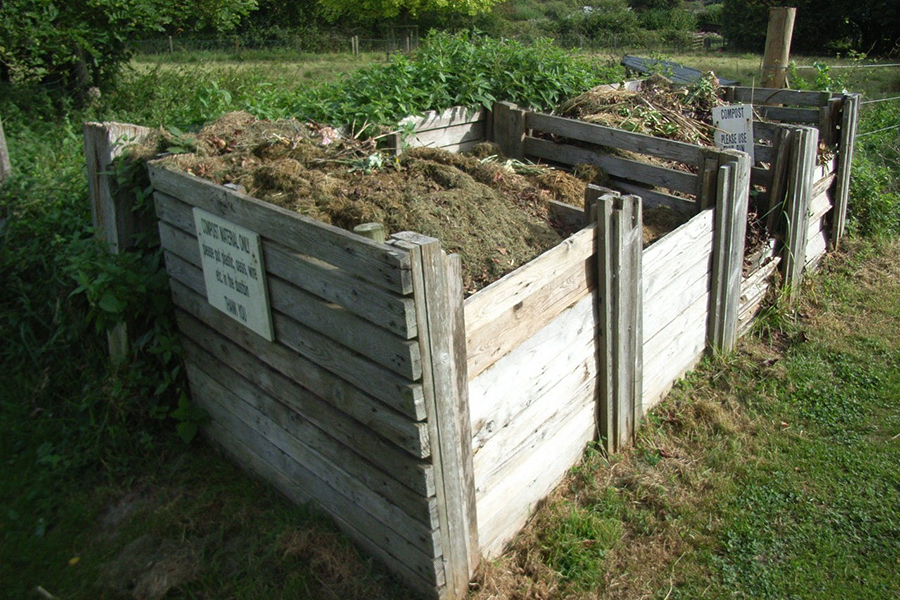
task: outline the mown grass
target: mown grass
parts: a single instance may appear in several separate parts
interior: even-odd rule
[[[592,449],[503,558],[483,570],[475,597],[665,597],[669,598],[724,597],[780,598],[827,597],[884,598],[900,593],[897,571],[900,559],[900,373],[900,242],[882,244],[856,243],[850,251],[833,259],[825,272],[810,279],[797,310],[770,310],[762,332],[744,340],[736,354],[721,361],[708,360],[650,414],[634,449],[612,458]]]

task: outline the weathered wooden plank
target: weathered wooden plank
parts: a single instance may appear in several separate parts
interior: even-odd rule
[[[471,459],[471,440],[465,355],[465,325],[463,315],[461,281],[449,281],[450,277],[461,278],[459,264],[452,264],[440,247],[440,241],[415,233],[405,232],[392,236],[393,243],[408,250],[412,267],[412,282],[416,301],[419,337],[423,362],[423,387],[430,437],[445,570],[449,596],[462,597],[468,591],[468,583],[479,561],[476,513],[468,504],[474,496],[473,470],[464,462]]]
[[[654,190],[647,189],[638,185],[635,185],[618,178],[610,178],[609,186],[621,192],[639,196],[642,200],[642,204],[645,210],[657,207],[663,206],[671,208],[684,215],[693,215],[697,213],[699,209],[699,205],[696,201],[667,194]]]
[[[806,263],[807,232],[809,224],[809,207],[818,143],[818,130],[807,127],[797,127],[792,134],[792,154],[786,200],[787,236],[782,264],[786,285],[794,292],[799,288]]]
[[[644,249],[643,264],[644,279],[655,276],[658,271],[669,271],[674,268],[674,263],[691,262],[696,255],[705,255],[712,246],[714,219],[714,210],[705,210],[677,228],[652,245]]]
[[[810,109],[757,105],[754,105],[754,109],[762,118],[774,121],[796,124],[811,124],[818,125],[819,119],[819,111],[815,109]]]
[[[806,268],[813,269],[817,267],[820,260],[827,252],[829,237],[827,229],[821,221],[819,224],[818,231],[810,233],[807,241],[806,252]]]
[[[321,455],[334,465],[328,469],[339,469],[366,485],[369,490],[382,496],[399,508],[407,518],[416,521],[408,526],[424,535],[437,528],[436,505],[432,496],[429,501],[424,495],[409,488],[346,445],[333,437],[331,431],[324,431],[305,415],[310,412],[315,416],[322,412],[315,407],[307,411],[305,402],[296,400],[289,394],[290,384],[280,387],[287,399],[283,401],[268,393],[202,348],[186,336],[183,341],[188,360],[186,364],[190,374],[200,373],[197,385],[213,388],[217,396],[223,396],[230,402],[240,401],[247,404],[306,447]],[[249,423],[257,417],[246,413],[249,418],[243,419]],[[322,413],[322,419],[328,419],[333,413]],[[305,465],[300,455],[292,455],[295,459]],[[292,450],[282,445],[281,449],[290,454]],[[212,383],[206,381],[203,377],[212,378]],[[195,383],[192,378],[191,383],[193,391]]]
[[[409,257],[402,252],[341,229],[262,201],[195,176],[170,170],[157,163],[147,164],[154,188],[245,227],[285,246],[333,265],[355,276],[398,293],[407,294],[411,292]]]
[[[771,185],[771,180],[773,173],[770,169],[759,167],[751,167],[751,176],[750,183],[753,185],[758,185],[767,188]]]
[[[768,145],[754,144],[754,156],[757,163],[771,163],[775,158],[775,154],[776,150],[774,146]]]
[[[697,190],[698,180],[695,174],[597,153],[591,150],[531,137],[526,137],[524,141],[524,154],[543,159],[573,165],[583,164],[597,166],[611,176],[647,184],[666,188],[688,194],[695,194]]]
[[[351,276],[333,266],[303,255],[271,240],[263,239],[263,254],[266,271],[329,302],[337,304],[357,315],[406,339],[410,339],[416,336],[416,315],[413,300]],[[156,213],[160,220],[196,237],[192,208],[180,200],[158,191],[153,194],[156,201]]]
[[[406,341],[334,304],[325,303],[317,297],[303,291],[276,277],[268,277],[267,281],[271,308],[322,334],[335,343],[345,346],[404,377],[414,381],[421,377],[421,363],[418,345],[415,341]],[[196,291],[205,293],[199,249],[196,240],[164,223],[159,224],[161,240],[165,249],[174,254],[174,259],[180,259],[192,265],[194,269],[180,268],[178,274]]]
[[[193,292],[177,282],[172,282],[174,301],[183,311],[178,320],[184,334],[269,394],[298,410],[332,436],[349,446],[366,453],[367,457],[410,488],[425,495],[434,493],[431,472],[417,460],[428,446],[422,442],[430,438],[422,434],[420,428],[410,428],[406,419],[356,389],[348,389],[341,380],[335,381],[330,375],[276,346],[266,351],[256,344],[232,335],[236,333],[219,326],[226,321],[214,313],[205,314],[196,310],[199,300]],[[215,335],[214,330],[222,333]]]
[[[790,90],[778,88],[759,88],[738,86],[729,89],[733,90],[734,103],[748,102],[755,105],[789,105],[819,107],[825,106],[832,95],[828,92],[806,91]]]
[[[833,222],[833,238],[832,242],[835,248],[839,247],[846,225],[846,218],[849,195],[851,169],[857,131],[860,102],[860,97],[857,93],[844,96],[844,104],[839,138],[838,151],[837,185],[835,196],[835,212]]]
[[[214,368],[210,374],[192,362],[186,365],[193,394],[215,405],[212,419],[220,420],[214,410],[226,410],[230,415],[225,421],[236,419],[250,427],[256,435],[272,443],[305,470],[352,502],[360,509],[407,541],[409,545],[430,556],[439,555],[440,539],[435,526],[412,517],[407,511],[427,514],[429,502],[424,496],[404,498],[411,504],[401,508],[397,496],[387,497],[381,489],[375,492],[371,486],[390,480],[377,476],[372,477],[366,472],[379,473],[374,466],[363,461],[350,450],[343,447],[308,423],[303,427],[303,420],[287,416],[287,430],[277,420],[279,411],[289,411],[276,400],[258,392],[248,383],[241,388],[242,393],[250,392],[249,396],[238,396],[218,380],[224,369]],[[203,352],[198,347],[194,353]]]
[[[403,539],[391,532],[385,540],[377,522],[370,519],[363,521],[361,512],[351,503],[312,476],[304,473],[302,467],[274,445],[259,436],[254,436],[248,432],[249,426],[233,418],[227,425],[214,420],[205,426],[206,433],[222,446],[226,453],[231,454],[252,473],[270,482],[283,493],[296,502],[301,503],[313,501],[329,514],[339,527],[367,552],[403,578],[405,582],[424,593],[435,596],[434,589],[444,584],[444,576],[440,559],[417,558],[410,562],[410,554],[399,559],[395,554],[405,554],[392,548],[388,542]]]
[[[502,154],[508,157],[520,160],[524,158],[524,148],[523,144],[526,133],[525,125],[526,111],[520,109],[517,105],[507,102],[496,102],[492,110],[493,128],[492,140],[498,145]]]
[[[552,219],[560,223],[563,227],[571,229],[582,229],[586,224],[585,217],[583,208],[552,200],[547,204],[552,217]]]
[[[623,197],[604,193],[590,185],[585,193],[596,198],[597,240],[598,308],[600,331],[598,338],[599,372],[599,438],[608,452],[618,451],[633,440],[638,428],[641,411],[642,335],[643,319],[642,296],[642,216],[640,199],[634,196]]]
[[[691,266],[677,275],[673,275],[654,295],[643,298],[646,308],[644,312],[644,329],[650,335],[663,329],[702,295],[708,293],[711,285],[711,271],[712,255],[710,253],[703,256]]]
[[[758,268],[742,281],[741,302],[739,313],[739,332],[742,337],[751,330],[755,318],[762,306],[770,289],[775,285],[772,280],[780,261],[780,257],[773,257],[765,264]]]
[[[468,371],[470,378],[475,377],[555,318],[561,312],[587,294],[593,281],[587,261],[593,253],[593,239],[595,228],[591,226],[577,233],[564,242],[467,299],[465,307],[467,332]]]
[[[485,371],[469,382],[473,446],[477,453],[492,436],[506,428],[525,410],[539,399],[548,395],[559,398],[554,389],[557,384],[572,373],[574,365],[581,365],[590,357],[596,361],[595,339],[597,335],[597,320],[594,307],[595,299],[586,296]]]
[[[821,195],[830,189],[832,185],[837,179],[837,173],[831,173],[817,180],[813,185],[811,194],[815,198]]]
[[[830,194],[827,189],[817,195],[813,194],[813,197],[808,208],[809,222],[820,221],[832,208],[832,204]]]
[[[532,112],[527,112],[526,117],[526,128],[568,138],[573,140],[605,146],[699,166],[703,156],[702,148],[695,145],[599,125],[578,120]]]
[[[419,147],[442,148],[461,145],[469,142],[474,144],[486,140],[485,121],[473,123],[456,125],[438,129],[432,129],[425,131],[418,131],[403,140],[404,144],[410,147]]]
[[[416,329],[414,303],[412,299],[395,294],[382,288],[351,276],[333,266],[303,255],[268,239],[263,239],[264,264],[268,272],[327,301],[332,302],[377,325],[408,339],[415,337]],[[195,237],[196,233],[191,206],[157,190],[154,194],[157,214],[159,219]]]
[[[368,360],[356,353],[335,343],[331,339],[308,328],[282,313],[273,310],[273,321],[276,333],[276,345],[292,349],[319,367],[325,369],[359,389],[363,389],[386,404],[415,419],[420,411],[416,406],[422,402],[421,386]],[[170,270],[170,275],[189,288],[205,300],[206,296],[202,273],[197,267]],[[181,268],[190,264],[185,261]]]
[[[754,138],[765,141],[774,141],[779,128],[779,124],[762,122],[754,119],[753,126]]]
[[[581,411],[573,414],[553,435],[527,452],[521,453],[514,461],[510,461],[478,497],[479,536],[482,551],[487,558],[496,557],[525,523],[537,505],[560,481],[572,466],[578,462],[587,443],[593,439],[595,433],[594,416],[595,408],[590,402]]]
[[[444,128],[486,121],[488,111],[483,109],[475,110],[465,107],[453,107],[443,111],[428,111],[419,116],[415,115],[406,117],[399,122],[399,126],[404,129],[409,128],[418,132]]]

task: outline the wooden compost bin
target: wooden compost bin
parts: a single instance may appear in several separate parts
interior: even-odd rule
[[[150,163],[160,234],[183,340],[192,396],[212,417],[204,431],[248,470],[263,477],[295,501],[312,501],[326,511],[353,540],[426,597],[461,598],[482,555],[496,556],[521,528],[537,505],[579,460],[587,443],[598,438],[610,452],[630,442],[643,416],[707,350],[728,351],[736,342],[742,308],[744,245],[751,166],[746,154],[701,147],[527,111],[501,102],[490,111],[451,110],[409,120],[407,144],[462,150],[490,138],[508,155],[564,165],[595,164],[607,172],[618,191],[589,187],[583,208],[552,202],[554,216],[578,229],[570,238],[463,301],[459,257],[442,252],[439,241],[413,233],[397,233],[384,245],[193,176]],[[199,210],[259,235],[272,330],[270,341],[208,303],[194,212]],[[683,212],[689,220],[647,248],[642,248],[642,209],[661,205]],[[696,166],[697,174],[610,156],[613,148]],[[115,147],[110,124],[103,144]],[[808,150],[809,136],[799,135],[797,145]],[[803,173],[802,160],[783,168]],[[87,155],[102,165],[93,146]]]

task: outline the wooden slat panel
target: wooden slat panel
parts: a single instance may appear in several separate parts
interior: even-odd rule
[[[325,303],[320,299],[299,289],[276,277],[270,276],[267,280],[270,302],[273,309],[326,336],[335,343],[347,347],[411,380],[418,380],[421,376],[421,362],[418,345],[415,341],[405,341],[336,305]],[[195,268],[189,269],[182,266],[177,273],[199,293],[205,293],[199,250],[196,240],[164,223],[160,223],[160,233],[164,248],[174,254],[173,260],[182,260]]]
[[[609,187],[628,194],[633,194],[639,196],[642,200],[642,205],[645,210],[661,206],[665,206],[673,209],[682,214],[693,215],[698,212],[699,206],[697,202],[693,200],[678,197],[653,190],[650,190],[627,182],[617,178],[610,178]]]
[[[819,261],[827,252],[828,242],[829,238],[827,230],[820,220],[818,231],[810,235],[807,242],[806,253],[806,264],[807,268],[813,269],[817,266]]]
[[[567,118],[529,112],[526,116],[526,128],[589,143],[612,147],[641,154],[644,154],[699,166],[703,155],[702,148],[695,145],[617,129]]]
[[[643,259],[643,280],[654,277],[656,272],[662,270],[671,270],[670,264],[684,262],[692,262],[697,254],[707,254],[712,246],[714,210],[705,210],[662,238],[657,242],[644,250]],[[701,245],[698,249],[697,244]]]
[[[813,124],[818,125],[819,119],[819,111],[814,109],[790,108],[768,106],[754,105],[755,111],[759,114],[761,118],[782,122],[804,124]]]
[[[421,386],[379,366],[279,312],[273,310],[273,321],[276,333],[276,342],[271,347],[286,347],[298,353],[318,366],[327,370],[343,380],[369,393],[393,408],[417,420],[422,396]],[[199,296],[205,304],[206,298],[202,271],[183,260],[182,264],[174,263],[170,275]]]
[[[282,245],[267,239],[262,239],[264,262],[267,271],[325,300],[339,305],[359,316],[407,339],[415,338],[416,330],[414,303],[411,298],[401,296],[351,276],[332,266],[300,254]],[[195,237],[196,233],[191,206],[158,190],[154,195],[159,219]]]
[[[531,137],[525,137],[525,153],[538,158],[573,165],[584,164],[597,166],[611,176],[670,189],[688,194],[697,194],[697,178],[694,174],[597,153],[590,150]]]
[[[757,162],[772,163],[775,158],[775,149],[773,146],[756,144],[754,146],[754,157]]]
[[[560,481],[572,466],[580,460],[585,446],[595,436],[594,414],[595,408],[591,399],[587,399],[583,409],[575,413],[555,432],[548,432],[543,444],[537,444],[528,452],[523,452],[500,473],[478,499],[479,536],[483,553],[489,558],[498,556],[506,545],[522,527],[537,505]]]
[[[154,188],[181,200],[227,219],[288,247],[333,265],[357,277],[402,294],[412,293],[409,257],[401,251],[372,241],[341,229],[264,202],[200,178],[170,170],[152,161],[147,165]]]
[[[592,265],[586,263],[593,252],[595,227],[591,226],[575,234],[559,245],[468,298],[465,305],[469,378],[473,378],[537,331],[588,292]]]
[[[351,503],[312,476],[304,472],[303,468],[273,444],[259,436],[254,436],[248,426],[237,419],[232,418],[226,425],[214,420],[205,427],[205,431],[229,453],[253,473],[272,483],[283,493],[296,502],[316,501],[354,541],[370,554],[387,565],[413,587],[425,593],[434,593],[434,588],[444,584],[444,575],[441,560],[425,558],[411,561],[412,556],[408,555],[401,559],[394,554],[404,554],[395,550],[386,542],[402,539],[391,533],[385,541],[376,523],[370,519],[361,521],[362,513]]]
[[[481,121],[476,123],[458,125],[437,129],[432,129],[425,131],[419,131],[402,141],[410,147],[421,147],[442,148],[460,145],[467,142],[477,143],[486,139],[485,122]]]
[[[684,311],[688,310],[699,297],[709,293],[711,286],[711,267],[711,256],[697,263],[696,267],[683,273],[681,277],[670,280],[669,284],[656,296],[645,301],[644,320],[644,327],[647,333],[645,351],[653,351],[657,343],[665,343],[664,338],[659,338],[663,331],[669,330],[671,323],[680,319]]]
[[[483,109],[478,110],[474,110],[464,107],[454,107],[443,111],[429,111],[420,116],[410,116],[403,119],[399,122],[399,126],[411,127],[416,131],[424,131],[449,127],[469,123],[484,122],[487,116],[487,111]]]
[[[750,331],[754,320],[760,309],[770,289],[773,285],[772,276],[780,262],[780,257],[774,257],[743,280],[741,294],[741,301],[739,313],[739,334],[743,335]]]
[[[566,376],[578,377],[572,373],[574,366],[584,363],[588,356],[595,356],[594,341],[597,334],[597,322],[593,307],[594,299],[588,296],[582,299],[469,383],[470,410],[474,448],[478,451],[497,432],[509,426],[519,414],[538,399],[553,392],[554,387]]]
[[[753,132],[755,138],[767,141],[775,141],[776,133],[780,126],[778,124],[761,122],[755,120],[753,123]]]
[[[752,185],[759,185],[767,188],[771,185],[772,171],[761,167],[751,167],[751,177],[750,181]]]
[[[553,218],[565,227],[573,229],[582,229],[585,225],[584,208],[552,200],[547,204]]]
[[[810,222],[819,221],[832,209],[832,203],[830,193],[827,191],[822,191],[811,200],[808,210]]]
[[[307,422],[293,414],[275,399],[255,390],[251,384],[229,369],[218,368],[211,356],[204,367],[212,367],[210,374],[192,362],[187,365],[192,394],[207,401],[212,400],[218,408],[227,410],[233,417],[246,424],[259,436],[275,445],[305,470],[355,504],[372,518],[401,536],[413,547],[427,554],[432,554],[441,547],[435,524],[427,523],[412,517],[409,512],[429,515],[429,499],[402,491],[408,489],[379,474],[378,470]],[[238,395],[220,380],[224,370],[229,382],[237,382],[243,395]],[[403,496],[392,495],[389,499],[385,492],[392,492],[385,484],[404,492]],[[204,351],[194,346],[195,355]],[[400,501],[409,503],[401,508]],[[282,427],[282,418],[288,428]],[[377,492],[374,485],[381,485]]]
[[[821,107],[826,105],[832,94],[827,92],[788,90],[777,88],[757,88],[740,86],[732,88],[735,103],[749,102],[755,105],[763,105],[767,104],[776,105],[784,104],[789,105]]]
[[[397,443],[418,434],[419,428],[410,433],[406,420],[357,390],[341,388],[343,381],[333,381],[328,373],[307,364],[302,359],[280,349],[261,353],[261,348],[251,339],[231,336],[235,332],[225,330],[223,318],[213,313],[195,315],[200,299],[183,285],[173,281],[173,293],[176,305],[183,309],[178,320],[184,334],[267,393],[293,407],[341,442],[357,450],[405,485],[426,496],[433,494],[433,479],[429,468],[413,455],[408,440],[402,447]],[[335,406],[326,397],[337,398],[345,403]],[[381,437],[375,433],[388,432],[393,438]],[[321,395],[315,390],[323,390],[326,394]],[[220,337],[211,328],[222,333]]]
[[[831,173],[820,179],[814,183],[812,191],[812,196],[817,197],[830,189],[837,177],[837,173]]]
[[[656,271],[642,280],[644,302],[654,302],[658,297],[662,301],[661,308],[667,313],[677,310],[676,306],[666,300],[679,297],[680,292],[689,286],[696,285],[698,281],[709,275],[712,261],[710,246],[707,241],[705,248],[698,245],[695,251],[683,261],[671,262],[669,268]],[[644,323],[652,323],[657,321],[656,316],[651,316],[650,320]]]
[[[369,490],[386,498],[403,512],[406,517],[418,522],[409,526],[423,534],[430,534],[437,526],[436,509],[433,497],[426,502],[426,496],[414,491],[377,467],[370,461],[334,437],[332,431],[324,431],[316,424],[335,418],[335,413],[310,405],[304,394],[293,396],[289,390],[290,384],[279,387],[279,394],[286,399],[281,400],[265,391],[188,338],[183,338],[189,372],[199,371],[201,375],[211,377],[215,385],[200,380],[198,385],[215,388],[217,395],[245,403],[253,408],[303,445],[319,454],[346,473],[366,485]],[[295,459],[304,464],[300,454],[292,454]],[[282,450],[291,454],[290,448],[280,446]],[[343,429],[338,427],[338,438]]]

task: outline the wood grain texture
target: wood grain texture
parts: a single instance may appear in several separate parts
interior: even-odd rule
[[[149,171],[153,187],[190,205],[199,207],[301,253],[326,262],[354,276],[401,294],[412,292],[408,256],[402,252],[341,229],[259,200],[195,176],[170,170],[156,163],[150,162]]]
[[[526,137],[524,143],[525,154],[538,158],[571,165],[583,164],[597,166],[610,176],[650,185],[658,186],[688,194],[696,194],[699,179],[694,174],[599,153],[583,148],[531,137]]]
[[[835,197],[835,210],[833,222],[833,244],[835,248],[839,247],[846,228],[846,218],[849,199],[851,169],[857,132],[860,102],[860,96],[856,94],[845,95],[839,135],[838,154],[837,183]]]
[[[462,288],[460,267],[442,251],[438,240],[414,233],[405,232],[392,236],[392,243],[409,251],[412,268],[412,282],[416,301],[419,339],[423,364],[423,389],[432,450],[431,461],[433,467],[447,586],[446,594],[450,597],[461,597],[468,591],[468,583],[476,568],[480,557],[475,507],[468,506],[474,495],[473,469],[466,461],[471,461],[466,365],[464,353],[465,327],[462,305]]]
[[[807,127],[797,127],[792,134],[791,159],[786,197],[787,235],[782,264],[785,283],[791,291],[796,291],[801,283],[806,260],[807,234],[809,226],[809,211],[818,143],[818,130]]]
[[[412,299],[394,293],[349,275],[331,265],[301,254],[273,241],[263,238],[264,261],[267,272],[327,301],[336,304],[373,323],[406,339],[415,338],[416,330],[414,303]],[[156,191],[154,195],[157,215],[160,220],[195,238],[196,234],[191,206],[162,192]]]
[[[485,109],[475,110],[464,107],[453,107],[443,111],[428,111],[419,116],[415,115],[404,118],[398,124],[403,127],[411,127],[415,131],[425,131],[445,128],[467,124],[471,124],[486,121],[488,113]]]
[[[739,332],[742,337],[751,330],[755,318],[761,309],[770,289],[775,285],[774,276],[777,272],[777,268],[781,257],[773,257],[743,279],[741,291],[741,301],[739,313]]]
[[[418,147],[440,148],[444,149],[468,143],[473,145],[486,140],[486,125],[484,121],[479,122],[449,126],[439,129],[430,129],[426,131],[418,130],[411,135],[403,139],[403,143],[411,148]]]
[[[733,102],[742,103],[748,102],[755,105],[793,105],[807,107],[824,107],[832,95],[828,92],[806,91],[790,90],[778,88],[752,87],[737,86],[725,89],[733,90]]]
[[[224,450],[252,473],[270,482],[283,493],[296,502],[301,503],[313,501],[326,511],[342,530],[368,553],[387,566],[412,587],[422,593],[434,596],[435,587],[443,584],[444,576],[440,559],[428,562],[409,562],[410,556],[399,558],[395,554],[403,554],[391,548],[379,534],[376,521],[360,522],[361,511],[325,485],[304,474],[301,467],[272,443],[260,437],[251,434],[247,425],[234,418],[226,426],[213,419],[205,428],[205,433],[221,445]],[[388,534],[388,540],[396,540],[399,536]]]
[[[761,118],[785,123],[818,125],[819,119],[819,111],[816,109],[796,108],[758,105],[754,105],[754,109]]]
[[[468,371],[470,378],[474,378],[544,326],[564,310],[588,293],[593,279],[590,275],[590,267],[587,263],[594,252],[595,227],[591,226],[575,234],[562,243],[468,298],[465,304],[467,339]]]
[[[336,442],[315,427],[295,427],[296,420],[288,420],[286,428],[276,421],[284,407],[276,400],[263,394],[252,393],[245,397],[236,394],[219,380],[222,370],[214,367],[209,373],[194,363],[188,363],[187,368],[193,396],[213,403],[215,407],[203,406],[211,413],[214,420],[219,420],[214,410],[225,410],[254,431],[249,435],[260,437],[270,442],[286,454],[309,474],[339,493],[365,513],[362,518],[366,521],[374,520],[405,540],[404,546],[418,550],[427,556],[440,555],[440,541],[435,526],[412,517],[407,511],[423,511],[428,509],[428,499],[410,494],[410,506],[401,507],[395,496],[390,498],[370,486],[382,482],[370,473],[378,471],[344,447],[335,450]],[[240,391],[253,391],[252,384],[247,383]],[[215,366],[215,361],[206,361],[205,367]],[[195,346],[194,353],[203,352]]]
[[[605,146],[699,166],[703,156],[702,150],[699,146],[585,122],[572,119],[532,112],[526,114],[526,128],[583,142]]]
[[[493,125],[492,139],[498,146],[502,154],[508,157],[520,160],[524,159],[524,140],[526,133],[525,125],[526,111],[520,109],[514,104],[507,102],[498,102],[494,104],[492,113]]]

